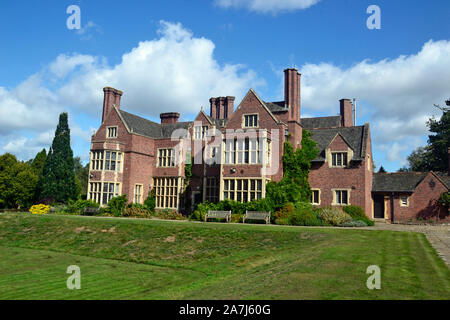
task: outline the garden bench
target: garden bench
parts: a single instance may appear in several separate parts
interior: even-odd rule
[[[207,219],[213,219],[211,218],[220,219],[224,219],[227,221],[225,222],[230,222],[231,218],[231,210],[229,211],[208,211],[208,212],[205,216],[205,222],[207,222]]]
[[[90,207],[86,207],[83,209],[83,213],[87,215],[91,215],[98,214],[100,209],[98,208]]]
[[[247,211],[243,219],[243,222],[244,224],[247,219],[254,220],[262,220],[266,222],[266,224],[268,224],[270,223],[270,219],[271,213],[269,212],[248,211]]]

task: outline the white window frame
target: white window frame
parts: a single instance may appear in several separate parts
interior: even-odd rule
[[[181,187],[179,184],[179,177],[157,177],[153,179],[154,191],[155,189],[156,206],[154,206],[158,209],[172,209],[177,210],[178,208],[179,196],[179,192]]]
[[[201,126],[195,126],[194,129],[194,139],[197,140],[202,140],[206,138],[208,134],[209,127],[207,126],[203,126],[203,125]]]
[[[143,203],[143,185],[141,184],[135,184],[134,191],[134,203],[141,204]]]
[[[249,202],[255,200],[261,199],[263,196],[263,179],[245,178],[233,178],[231,179],[224,179],[223,198],[233,200],[240,202]]]

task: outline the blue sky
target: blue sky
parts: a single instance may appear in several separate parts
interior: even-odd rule
[[[282,69],[294,66],[302,72],[302,116],[334,115],[338,113],[340,98],[358,98],[358,124],[370,121],[375,163],[393,171],[405,164],[406,156],[415,148],[426,143],[427,133],[425,122],[430,116],[440,114],[433,104],[443,104],[445,99],[450,97],[450,1],[444,1],[285,0],[111,1],[17,0],[0,2],[0,35],[3,43],[0,52],[0,153],[12,152],[25,161],[51,142],[60,111],[69,111],[73,152],[87,162],[90,135],[100,124],[102,88],[108,84],[124,91],[122,108],[157,121],[160,111],[180,111],[185,120],[191,120],[203,105],[207,109],[209,96],[236,95],[238,102],[250,87],[254,88],[264,101],[283,100]],[[371,30],[366,27],[367,7],[373,4],[381,8],[381,30]],[[69,30],[66,26],[68,5],[78,5],[81,10],[81,30]]]

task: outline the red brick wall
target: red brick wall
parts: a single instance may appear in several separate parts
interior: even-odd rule
[[[404,194],[396,193],[394,196],[394,221],[403,222],[415,221],[420,217],[424,220],[429,219],[436,220],[437,216],[441,222],[450,222],[450,217],[447,210],[439,205],[437,201],[442,193],[448,191],[447,187],[430,172],[416,188],[412,194],[402,193]],[[386,209],[385,218],[390,221],[392,209],[391,206],[391,194],[389,193],[385,194],[385,196],[390,198],[387,201],[385,208]],[[402,195],[409,195],[409,206],[405,207],[400,205],[400,199]],[[432,188],[433,183],[434,183],[434,187]]]

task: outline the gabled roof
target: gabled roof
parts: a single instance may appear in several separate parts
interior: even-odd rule
[[[341,127],[341,116],[330,116],[326,117],[322,117],[306,118],[301,118],[301,123],[302,127],[306,129],[325,128]]]
[[[160,124],[143,118],[133,114],[127,112],[122,110],[118,110],[119,113],[125,124],[132,134],[133,133],[156,139],[166,138],[170,138],[173,132],[177,129],[187,129],[191,126],[193,122],[178,122],[174,124]]]
[[[373,177],[372,192],[413,192],[415,189],[430,172],[397,172],[395,173],[374,173]]]
[[[353,151],[354,153],[352,160],[356,160],[359,161],[365,159],[366,149],[366,145],[367,137],[369,130],[369,125],[365,124],[364,126],[344,127],[334,128],[308,129],[311,133],[311,138],[316,142],[319,149],[319,156],[312,161],[325,161],[325,151],[337,135],[340,135]]]
[[[436,176],[446,185],[449,190],[450,188],[450,175],[448,175],[448,173],[439,172],[435,172]]]
[[[285,107],[285,101],[281,101],[279,102],[264,102],[269,110],[273,113],[284,112],[286,112],[290,109]]]
[[[242,104],[250,94],[253,94],[256,98],[261,104],[262,106],[268,113],[277,124],[282,123],[272,112],[268,107],[266,104],[258,95],[253,89],[250,89],[242,100],[238,107],[237,106],[236,110],[240,109],[240,108]],[[233,113],[230,118],[231,118],[234,116],[235,112],[233,112]]]

